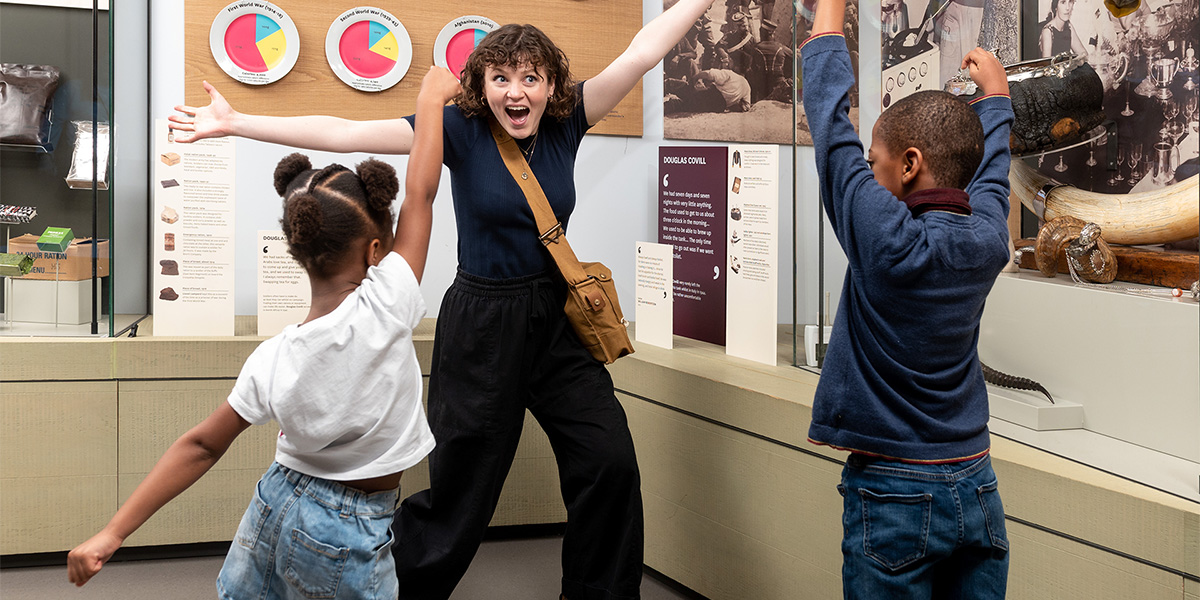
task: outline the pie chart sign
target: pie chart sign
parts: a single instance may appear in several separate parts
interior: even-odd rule
[[[288,15],[276,6],[265,2],[235,2],[222,10],[214,20],[210,32],[210,49],[218,65],[231,77],[243,83],[258,85],[273,83],[288,73],[295,65],[299,52],[299,38],[294,24]]]
[[[328,30],[325,47],[327,60],[335,74],[346,84],[361,91],[376,92],[385,90],[393,86],[403,78],[411,65],[412,51],[411,39],[401,22],[388,12],[374,7],[359,7],[348,10],[336,19]]]
[[[474,49],[488,33],[500,27],[495,21],[482,16],[463,16],[446,25],[437,36],[434,46],[434,63],[438,66],[445,67],[457,76],[461,76],[462,71],[469,56]]]

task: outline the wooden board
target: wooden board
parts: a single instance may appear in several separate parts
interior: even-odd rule
[[[229,4],[228,0],[188,0],[185,4],[185,104],[203,106],[209,102],[201,81],[210,81],[240,112],[278,116],[321,114],[359,120],[386,119],[413,114],[421,79],[432,64],[434,42],[443,25],[463,15],[482,15],[502,24],[513,22],[535,24],[566,52],[575,79],[583,80],[595,75],[619,55],[642,26],[641,3],[633,0],[614,0],[583,2],[576,0],[520,0],[484,3],[455,0],[436,2],[381,3],[377,5],[400,19],[413,41],[413,61],[407,74],[396,86],[381,92],[360,92],[342,83],[327,64],[324,48],[327,29],[339,15],[351,8],[371,5],[355,2],[280,1],[275,3],[294,20],[301,42],[300,56],[293,70],[276,83],[259,86],[239,83],[225,74],[216,63],[209,48],[209,33],[214,17]],[[600,134],[642,136],[642,86],[640,82],[593,131]]]
[[[1176,287],[1186,290],[1200,278],[1200,255],[1194,252],[1147,250],[1149,249],[1113,245],[1111,248],[1116,258],[1118,267],[1117,280],[1136,284],[1153,285],[1171,288]],[[1038,270],[1033,252],[1021,253],[1020,268]],[[1058,263],[1059,273],[1069,273],[1064,253],[1060,252]],[[1016,248],[1031,247],[1035,244],[1033,239],[1016,239],[1014,243]]]

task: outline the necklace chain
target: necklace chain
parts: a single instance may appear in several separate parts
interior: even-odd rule
[[[522,152],[525,156],[527,162],[532,160],[532,156],[536,150],[537,135],[536,132],[533,136],[532,141],[527,149],[522,149]]]

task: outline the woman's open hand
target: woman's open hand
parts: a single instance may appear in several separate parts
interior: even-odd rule
[[[207,138],[225,136],[233,133],[233,123],[239,115],[222,95],[206,80],[202,85],[212,101],[205,107],[194,107],[183,105],[176,105],[174,109],[182,114],[169,116],[170,128],[178,131],[189,132],[175,137],[177,142],[187,143]]]

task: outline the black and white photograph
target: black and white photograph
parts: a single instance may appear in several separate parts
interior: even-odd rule
[[[1038,157],[1038,169],[1057,181],[1088,190],[1105,193],[1136,193],[1163,188],[1196,174],[1200,148],[1200,116],[1197,106],[1200,90],[1200,62],[1196,46],[1200,36],[1197,15],[1197,0],[1143,0],[1135,12],[1117,18],[1101,0],[1036,0],[1026,5],[1039,21],[1031,28],[1027,19],[1023,44],[1027,57],[1052,57],[1068,52],[1083,56],[1100,77],[1104,91],[1103,110],[1117,131],[1114,143],[1108,135],[1091,135],[1092,142],[1064,151]]]
[[[995,51],[1002,64],[1017,63],[1020,55],[1020,0],[881,0],[881,12],[882,108],[886,108],[899,99],[921,90],[944,89],[946,82],[958,74],[962,58],[976,46]]]
[[[664,60],[664,130],[666,139],[675,139],[787,144],[811,145],[812,141],[803,113],[801,81],[793,77],[796,44],[809,36],[811,27],[801,3],[801,13],[797,21],[802,31],[793,32],[792,6],[788,1],[765,0],[717,0]],[[847,7],[847,41],[853,57],[857,57],[857,4],[856,0]],[[857,93],[852,91],[852,119],[857,123]],[[793,97],[798,104],[794,129],[792,107]],[[674,4],[676,0],[664,0],[664,10]]]

